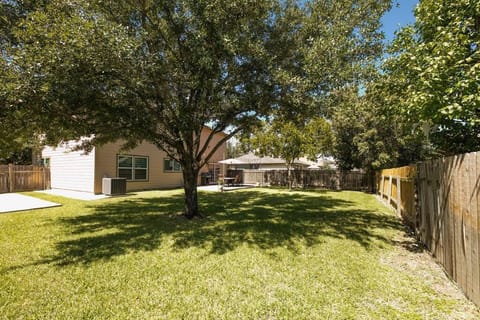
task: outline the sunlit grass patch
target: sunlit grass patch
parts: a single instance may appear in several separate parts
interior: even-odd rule
[[[370,195],[355,192],[295,191],[260,189],[252,189],[225,193],[200,193],[200,207],[205,218],[189,221],[179,215],[183,207],[183,193],[179,190],[141,192],[129,196],[88,202],[43,195],[39,197],[62,203],[63,207],[0,215],[0,318],[9,318],[168,319],[383,319],[388,318],[411,319],[431,319],[474,318],[478,315],[466,301],[434,290],[425,278],[409,270],[398,268],[389,262],[403,249],[394,239],[405,234],[403,228],[395,216]]]

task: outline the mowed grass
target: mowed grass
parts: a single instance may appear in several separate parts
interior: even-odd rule
[[[205,218],[189,221],[180,216],[183,206],[183,194],[181,190],[141,192],[129,196],[88,202],[31,193],[37,197],[62,203],[62,207],[0,215],[0,319],[365,319],[475,319],[480,315],[463,297],[459,298],[434,289],[431,279],[389,262],[406,250],[395,239],[403,237],[405,232],[399,220],[371,195],[354,192],[289,191],[270,189],[252,189],[225,193],[200,193],[200,206]]]

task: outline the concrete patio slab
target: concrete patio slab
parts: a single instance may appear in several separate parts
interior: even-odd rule
[[[3,213],[17,211],[21,211],[52,207],[61,206],[61,204],[56,203],[24,195],[16,193],[7,193],[3,194],[0,194],[0,213]]]
[[[68,198],[79,200],[91,201],[92,200],[97,200],[102,199],[110,197],[109,196],[102,194],[92,194],[94,193],[76,191],[59,189],[51,189],[47,190],[35,191],[42,193],[57,196],[62,196]]]
[[[200,191],[221,192],[221,190],[218,185],[208,185],[206,186],[199,186],[198,189]],[[243,184],[245,185],[226,186],[224,186],[223,191],[229,191],[241,189],[252,188],[256,186],[254,185],[247,185]]]

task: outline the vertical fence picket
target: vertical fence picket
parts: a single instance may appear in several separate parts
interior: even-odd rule
[[[476,227],[478,224],[477,214],[478,199],[476,190],[476,178],[478,174],[476,166],[477,155],[476,153],[466,154],[467,176],[467,182],[466,189],[467,193],[464,194],[464,201],[466,201],[466,215],[465,219],[466,223],[465,233],[466,242],[467,276],[466,281],[467,285],[466,292],[470,299],[474,300],[478,300],[480,287],[478,284],[479,273],[478,254],[478,237],[479,233]]]
[[[475,184],[474,188],[472,192],[472,197],[474,197],[476,202],[476,225],[472,223],[473,229],[477,230],[476,234],[477,240],[477,246],[476,257],[473,262],[476,269],[476,279],[474,279],[474,284],[476,284],[475,293],[474,297],[472,300],[478,304],[476,305],[480,305],[480,244],[480,203],[479,199],[480,193],[480,154],[478,151],[476,154],[476,166],[475,164],[476,169]]]
[[[50,170],[47,168],[36,166],[27,166],[15,165],[9,164],[11,165],[0,165],[0,193],[13,192],[25,191],[42,190],[50,188]]]

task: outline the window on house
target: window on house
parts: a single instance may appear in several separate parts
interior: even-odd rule
[[[50,167],[50,158],[42,158],[41,160],[40,158],[39,165],[45,167]]]
[[[127,180],[136,181],[146,181],[148,178],[148,157],[138,156],[133,156],[119,155],[117,158],[117,167],[118,177],[126,178]]]
[[[181,166],[179,162],[175,160],[169,158],[165,158],[164,161],[164,171],[167,172],[181,172]]]

